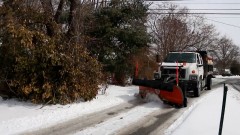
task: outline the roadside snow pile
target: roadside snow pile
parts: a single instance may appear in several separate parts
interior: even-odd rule
[[[223,92],[223,88],[221,87],[214,90],[209,94],[207,95],[198,103],[193,104],[182,116],[165,131],[165,135],[192,135],[190,134],[199,135],[209,135],[218,134],[220,119],[222,106]],[[228,87],[227,99],[226,103],[225,114],[222,134],[231,135],[239,135],[240,131],[238,125],[240,125],[240,116],[239,118],[240,110],[240,93],[231,87],[229,85]]]
[[[215,78],[212,78],[212,85],[213,85],[226,81],[228,78],[220,76],[216,76]],[[240,78],[239,76],[237,77],[232,77],[235,78]]]
[[[31,131],[36,130],[41,128],[45,128],[58,123],[62,122],[81,116],[106,109],[119,104],[135,99],[134,94],[138,92],[138,87],[134,86],[127,87],[109,86],[107,90],[105,95],[100,94],[93,100],[89,102],[79,102],[68,105],[50,105],[48,106],[36,105],[29,102],[20,102],[14,99],[8,100],[4,100],[0,97],[0,134],[17,134],[21,133],[25,131]]]
[[[238,75],[226,76],[219,75],[215,75],[215,78],[240,78],[240,76]]]

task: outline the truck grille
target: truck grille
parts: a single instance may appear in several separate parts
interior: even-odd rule
[[[163,75],[169,75],[172,74],[170,75],[174,74],[175,76],[176,72],[176,69],[163,69],[162,74]],[[181,69],[179,72],[180,78],[185,78],[186,74],[186,70],[185,69]]]

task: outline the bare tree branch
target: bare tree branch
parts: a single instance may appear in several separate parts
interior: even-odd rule
[[[159,5],[159,9],[163,8],[165,9],[167,8],[171,10],[160,10],[165,14],[158,14],[150,15],[150,19],[152,19],[149,24],[150,25],[152,37],[156,39],[154,39],[156,46],[157,44],[160,49],[159,53],[164,56],[162,58],[166,56],[169,51],[175,51],[196,50],[200,50],[209,48],[214,40],[216,35],[217,35],[213,26],[209,25],[204,22],[204,18],[200,16],[192,16],[188,14],[183,14],[188,12],[189,11],[185,8],[179,8],[178,6],[170,4],[162,4],[164,5]],[[181,14],[174,14],[176,13],[183,13]]]
[[[53,36],[54,36],[56,31],[55,31],[53,23],[54,22],[54,18],[53,17],[54,13],[53,6],[51,0],[46,0],[48,1],[44,0],[40,0],[41,3],[45,14],[46,14],[46,26],[48,35],[52,37]]]
[[[54,17],[57,23],[59,23],[60,19],[60,17],[62,14],[65,1],[66,0],[60,0],[56,13]]]
[[[69,0],[71,4],[70,5],[70,9],[69,16],[68,20],[69,26],[70,27],[68,32],[70,35],[70,36],[75,34],[76,33],[75,30],[74,18],[75,18],[77,7],[77,0]]]

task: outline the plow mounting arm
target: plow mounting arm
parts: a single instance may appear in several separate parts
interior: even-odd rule
[[[174,84],[175,85],[177,85],[173,82],[164,82],[161,80],[148,80],[136,79],[134,78],[132,82],[133,85],[142,86],[153,88],[155,89],[169,91],[169,92],[173,91]]]

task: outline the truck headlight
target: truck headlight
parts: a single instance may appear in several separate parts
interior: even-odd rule
[[[160,73],[159,72],[155,72],[154,75],[154,79],[160,79]]]
[[[190,75],[189,78],[189,80],[197,80],[198,76],[196,75]]]

